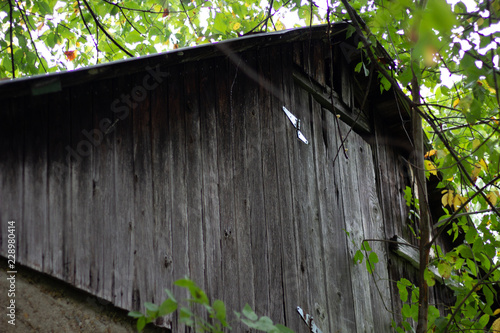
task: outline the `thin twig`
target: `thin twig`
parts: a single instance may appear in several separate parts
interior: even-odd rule
[[[195,27],[194,28],[194,24],[192,22],[187,10],[186,9],[182,0],[180,0],[180,2],[184,12],[187,17],[189,23],[195,34],[197,38],[199,37]]]
[[[466,296],[462,298],[461,302],[457,305],[455,306],[453,311],[451,315],[451,318],[455,318],[456,315],[460,309],[465,303],[470,296],[475,292],[477,287],[481,285],[485,279],[499,268],[500,268],[500,263],[498,263],[498,264],[491,268],[489,272],[474,285]],[[451,324],[452,320],[449,320],[446,326],[443,331],[444,332],[448,332],[448,329]]]
[[[93,18],[97,26],[108,38],[114,44],[121,50],[130,57],[134,57],[134,55],[127,50],[114,39],[107,31],[103,25],[102,25],[97,16],[91,8],[87,1],[88,0],[82,0],[88,10]]]
[[[9,0],[9,10],[10,30],[10,47],[12,72],[13,78],[16,78],[15,73],[14,51],[13,48],[13,33],[14,35],[13,26],[13,9],[12,0]]]
[[[96,60],[98,63],[98,57],[99,59],[98,53],[99,55],[99,49],[98,44],[91,31],[81,9],[81,5],[80,0],[77,0],[78,9],[83,22],[91,38],[94,43],[96,50],[96,56],[97,60]]]
[[[28,28],[27,30],[30,38],[30,40],[36,55],[41,65],[45,72],[47,72],[47,70],[44,65],[36,47],[35,43],[31,34],[30,23],[25,11],[20,7],[18,2],[16,0],[16,5],[19,10],[21,14],[22,19],[25,23]]]
[[[329,75],[330,77],[330,84],[332,85],[332,89],[330,91],[330,101],[332,108],[332,110],[335,114],[335,120],[338,133],[341,142],[332,163],[334,166],[339,154],[339,150],[342,150],[345,158],[348,159],[347,150],[345,147],[345,140],[347,139],[347,135],[343,139],[340,124],[337,114],[335,112],[333,92],[333,81],[334,83],[333,67],[331,63],[329,67],[330,69]],[[330,61],[334,62],[333,61],[334,57],[333,52],[333,46],[331,42],[331,32],[330,11],[330,7],[328,4],[327,13],[327,24],[328,22],[327,31],[329,45]]]

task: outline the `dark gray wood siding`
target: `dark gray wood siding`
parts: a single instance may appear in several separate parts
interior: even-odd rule
[[[225,56],[212,56],[193,61],[172,61],[156,63],[146,59],[129,74],[122,67],[106,77],[70,85],[57,92],[1,99],[0,146],[1,255],[6,255],[7,221],[17,220],[18,262],[56,277],[126,309],[141,309],[145,301],[160,303],[175,280],[189,275],[214,299],[223,299],[229,309],[240,310],[247,302],[258,312],[301,332],[308,331],[296,311],[297,305],[313,315],[323,332],[388,332],[394,314],[400,312],[394,280],[414,273],[389,252],[386,242],[369,242],[380,259],[372,276],[363,265],[355,265],[352,258],[364,239],[386,240],[396,235],[412,240],[407,228],[407,213],[402,192],[409,180],[405,179],[400,138],[384,130],[383,112],[377,113],[381,100],[370,100],[365,109],[359,134],[330,111],[296,77],[307,77],[311,84],[325,87],[329,81],[326,63],[333,63],[338,106],[351,111],[363,101],[351,72],[355,64],[349,63],[337,47],[333,54],[322,38],[253,48]],[[310,144],[301,142],[281,107],[284,106],[301,119],[303,132]],[[67,82],[72,73],[61,74]],[[181,331],[177,323],[173,322],[174,331]]]

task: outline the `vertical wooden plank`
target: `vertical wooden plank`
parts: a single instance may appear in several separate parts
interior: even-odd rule
[[[310,98],[310,147],[312,157],[310,152],[307,160],[311,160],[310,174],[308,174],[310,191],[314,191],[315,195],[311,203],[312,207],[310,208],[313,218],[309,233],[312,255],[312,262],[310,275],[312,295],[311,302],[312,308],[309,310],[314,317],[317,324],[322,330],[331,331],[328,315],[328,299],[326,278],[325,253],[325,245],[323,237],[325,232],[323,225],[323,220],[327,214],[325,204],[326,199],[325,194],[325,182],[324,173],[327,166],[326,152],[324,148],[324,139],[322,129],[324,125],[321,116],[322,111],[321,106]]]
[[[267,237],[268,281],[267,279],[269,295],[268,315],[274,322],[285,323],[285,315],[284,302],[285,298],[283,282],[283,261],[281,207],[280,208],[278,174],[283,171],[277,169],[277,154],[275,142],[275,130],[273,116],[281,112],[282,103],[279,99],[280,95],[276,95],[280,90],[282,77],[281,68],[270,59],[281,59],[281,53],[278,47],[264,48],[259,52],[260,56],[259,67],[259,105],[262,111],[260,115],[261,139],[263,198],[265,205],[264,216],[267,227]],[[256,300],[256,307],[260,309],[260,296]]]
[[[142,304],[146,301],[153,301],[155,282],[154,276],[150,272],[151,266],[159,264],[148,260],[153,252],[154,226],[153,211],[151,139],[151,123],[150,94],[142,84],[144,81],[144,73],[133,75],[132,84],[133,86],[130,92],[131,99],[135,102],[132,115],[133,124],[134,196],[134,218],[133,222],[134,240],[134,289],[137,288]]]
[[[283,280],[285,296],[285,317],[286,325],[295,329],[304,326],[295,308],[300,305],[299,293],[303,293],[299,280],[299,274],[301,274],[297,241],[297,223],[294,212],[294,201],[292,185],[294,180],[293,175],[293,157],[292,144],[295,140],[294,131],[290,129],[291,124],[281,108],[283,106],[290,107],[291,103],[290,97],[293,81],[290,74],[290,69],[293,64],[293,54],[291,45],[286,45],[281,49],[282,61],[281,72],[276,73],[282,80],[278,86],[278,90],[283,92],[279,98],[280,110],[273,114],[277,159],[278,180],[282,227],[283,247]]]
[[[91,85],[85,85],[72,90],[71,144],[67,151],[67,161],[69,161],[71,166],[71,186],[72,190],[71,203],[72,242],[75,255],[73,259],[73,265],[75,272],[75,283],[83,289],[90,292],[91,278],[94,269],[91,265],[91,260],[95,252],[92,241],[91,225],[92,217],[92,204],[93,182],[90,176],[92,173],[92,145],[82,133],[82,131],[92,127],[92,92],[93,90]]]
[[[222,270],[223,299],[227,308],[234,309],[238,309],[240,302],[239,286],[238,271],[238,245],[235,219],[234,178],[233,159],[234,141],[233,134],[234,120],[230,105],[231,88],[234,78],[234,70],[229,71],[229,65],[227,59],[220,59],[215,63],[216,101],[216,106],[218,123],[217,134],[218,148],[217,153],[219,180],[219,188],[218,186],[220,205],[221,239]]]
[[[261,131],[262,127],[261,117],[265,114],[273,111],[261,105],[259,93],[263,92],[260,88],[259,83],[246,77],[243,83],[243,108],[245,115],[246,147],[246,165],[245,169],[247,213],[246,226],[250,232],[251,250],[251,256],[253,272],[254,305],[258,314],[269,315],[269,282],[268,259],[269,254],[268,243],[268,227],[265,212],[269,207],[264,199],[263,170],[263,162],[262,158],[263,140]],[[246,58],[244,65],[247,69],[258,73],[259,65],[265,55],[261,52],[252,51],[245,54]],[[250,281],[241,281],[240,285],[244,286]]]
[[[318,320],[319,324],[328,325],[326,318],[326,299],[324,275],[322,234],[319,212],[319,203],[315,163],[315,145],[314,128],[312,104],[309,94],[299,87],[294,85],[292,92],[294,103],[291,112],[301,120],[301,130],[305,136],[309,140],[309,144],[305,144],[297,138],[296,132],[294,146],[296,150],[293,183],[294,187],[295,213],[297,217],[298,234],[300,253],[302,302],[302,306],[305,311],[312,314]],[[307,47],[307,58],[310,51]]]
[[[140,310],[141,300],[136,298],[139,294],[134,289],[134,256],[135,243],[134,218],[134,184],[133,125],[132,105],[127,103],[132,87],[132,81],[128,75],[115,82],[113,93],[113,100],[111,106],[113,117],[114,129],[112,133],[114,140],[114,184],[116,216],[115,238],[121,241],[113,241],[114,253],[113,260],[115,268],[114,280],[115,284],[115,304],[127,309]]]
[[[323,275],[323,282],[327,281],[324,292],[325,297],[315,301],[315,306],[313,315],[318,326],[324,331],[335,332],[340,326],[344,329],[350,326],[344,320],[349,318],[349,313],[345,313],[348,309],[352,314],[352,309],[347,308],[338,286],[343,285],[343,290],[351,287],[345,283],[345,279],[339,278],[333,269],[332,265],[336,258],[346,256],[346,252],[339,249],[333,252],[335,246],[342,244],[346,247],[344,232],[341,227],[334,231],[336,226],[341,225],[342,217],[341,210],[335,195],[335,177],[331,158],[328,158],[329,152],[327,147],[336,145],[335,137],[327,134],[335,128],[328,128],[332,123],[327,121],[326,116],[320,105],[313,101],[312,105],[313,119],[313,130],[311,142],[314,148],[314,162],[319,199],[318,201],[320,228],[321,233],[316,242],[322,245],[324,253],[315,260],[321,264],[320,269],[317,273]],[[348,267],[345,261],[339,260],[335,269],[345,272]]]
[[[26,260],[25,264],[41,271],[44,269],[45,253],[45,240],[49,237],[48,232],[48,215],[47,213],[48,201],[47,166],[48,124],[47,120],[48,112],[48,94],[43,96],[33,97],[27,102],[26,123],[26,127],[24,143],[24,173],[23,206],[24,215],[23,228],[20,230],[26,238],[18,240],[26,243]]]
[[[172,74],[168,88],[169,126],[169,130],[172,140],[171,183],[171,200],[172,232],[172,248],[174,252],[173,264],[173,279],[177,280],[189,274],[189,260],[188,223],[187,188],[186,183],[187,179],[186,152],[186,132],[184,94],[183,88],[184,82],[184,67],[180,65],[171,69]],[[181,333],[186,329],[182,326],[174,316],[174,329]],[[184,289],[177,289],[176,292],[184,292],[183,297],[189,296]]]
[[[173,280],[172,274],[174,250],[172,247],[172,228],[171,224],[172,220],[171,211],[172,192],[171,187],[171,168],[172,154],[171,141],[169,127],[169,114],[171,111],[168,107],[168,81],[164,81],[151,91],[151,98],[152,102],[151,109],[152,116],[151,123],[152,132],[151,136],[152,144],[153,201],[154,223],[155,229],[153,242],[155,261],[154,270],[156,278],[154,299],[160,302],[167,297],[164,291],[165,287],[171,289]]]
[[[113,244],[115,238],[114,233],[116,229],[115,193],[114,176],[114,144],[113,137],[107,134],[108,127],[112,124],[113,115],[111,110],[113,86],[113,80],[105,80],[94,84],[93,99],[93,120],[92,127],[83,129],[84,135],[93,147],[92,189],[93,193],[93,217],[91,223],[92,241],[95,254],[91,262],[92,267],[96,270],[91,279],[92,286],[98,296],[109,301],[113,300],[114,264],[113,259],[115,250]]]
[[[217,99],[216,91],[215,70],[216,61],[210,60],[200,63],[200,104],[201,132],[203,180],[203,187],[202,191],[203,199],[203,216],[205,256],[205,268],[206,292],[210,299],[222,299],[224,289],[223,282],[221,244],[222,240],[221,231],[221,217],[219,209],[220,203],[218,189],[219,178],[218,163],[218,136],[216,103]]]
[[[72,230],[70,216],[71,209],[70,202],[71,195],[70,178],[70,165],[66,163],[65,156],[65,147],[69,146],[70,142],[70,120],[71,106],[69,100],[69,90],[65,90],[51,96],[48,117],[48,191],[48,236],[46,240],[45,247],[46,255],[50,256],[50,263],[45,271],[54,277],[67,279],[71,277],[68,270],[64,267],[74,254],[73,246],[68,240],[70,239]]]
[[[384,221],[379,203],[372,151],[370,145],[360,138],[356,153],[358,157],[358,179],[359,183],[362,187],[360,193],[360,201],[362,204],[363,226],[365,239],[374,239],[382,241],[369,242],[371,249],[378,255],[379,263],[372,263],[375,272],[371,276],[371,282],[373,286],[370,290],[371,298],[372,302],[373,324],[377,330],[391,331],[391,295],[389,289],[389,278],[387,272],[387,247],[383,240],[388,239],[385,234],[384,227]]]
[[[296,130],[291,123],[287,121],[289,141],[290,157],[292,165],[292,176],[291,180],[292,186],[292,198],[294,207],[293,212],[295,220],[298,260],[295,265],[298,265],[299,297],[299,302],[297,305],[304,309],[306,312],[310,313],[313,305],[310,276],[312,272],[313,257],[310,246],[315,246],[309,242],[309,235],[310,231],[309,226],[312,222],[312,217],[309,210],[309,203],[314,200],[314,193],[308,192],[308,173],[311,172],[310,165],[307,155],[306,149],[312,147],[300,141],[297,137]],[[290,83],[290,101],[288,110],[302,121],[302,133],[311,141],[311,125],[309,116],[310,108],[308,97],[306,92],[297,87],[291,76],[287,74],[286,76]],[[309,59],[306,54],[307,48],[301,43],[304,58],[303,65],[307,72]]]
[[[314,65],[312,69],[314,78],[320,85],[324,86],[326,85],[325,74],[326,70],[325,69],[325,59],[329,59],[325,55],[325,50],[329,51],[328,47],[324,41],[320,40],[314,40],[313,43],[312,58],[312,62]]]
[[[0,113],[3,121],[0,124],[0,228],[0,253],[6,258],[8,254],[8,221],[15,221],[16,238],[18,239],[16,246],[16,260],[20,262],[26,262],[26,250],[27,244],[24,244],[23,227],[24,222],[23,215],[23,159],[25,115],[24,107],[25,99],[15,99],[11,100],[1,100],[5,104]]]
[[[296,42],[292,44],[292,49],[291,47],[290,51],[293,56],[293,60],[292,60],[294,64],[302,68],[303,67],[304,67],[303,61],[304,62],[302,53],[303,53],[302,43],[300,42]]]
[[[374,125],[375,135],[375,143],[374,148],[376,164],[377,176],[379,180],[381,209],[383,216],[385,233],[388,238],[398,235],[402,237],[408,233],[403,229],[408,229],[405,225],[407,219],[401,204],[401,197],[397,195],[400,190],[400,186],[404,185],[404,180],[400,178],[400,173],[398,169],[402,167],[393,149],[387,143],[382,135],[382,126],[379,121],[375,121]],[[404,269],[404,264],[399,257],[390,252],[388,254],[389,261],[388,266],[388,275],[391,281],[390,285],[391,299],[392,299],[391,306],[394,320],[399,323],[402,321],[401,310],[402,304],[398,301],[400,298],[396,282],[402,277],[406,276]]]
[[[348,153],[348,159],[345,158],[343,154],[340,154],[339,163],[342,168],[342,190],[346,232],[349,232],[350,241],[348,242],[349,254],[351,261],[356,251],[360,249],[364,238],[363,223],[363,218],[359,192],[363,185],[359,183],[356,168],[362,167],[359,163],[357,153],[360,139],[356,133],[351,132],[344,143]],[[351,264],[351,281],[353,290],[353,294],[357,332],[374,332],[373,321],[373,317],[370,294],[366,294],[366,286],[370,286],[371,280],[365,265]],[[343,123],[341,123],[341,129],[342,133],[347,133],[348,127]]]
[[[336,158],[341,139],[339,138],[337,129],[337,120],[331,112],[324,109],[322,111],[324,127],[322,129],[327,157],[324,169],[325,175],[325,216],[322,220],[323,239],[325,248],[326,286],[329,297],[329,314],[332,333],[342,329],[348,332],[356,332],[356,324],[352,286],[349,276],[352,263],[348,250],[348,241],[345,226],[345,215],[343,209],[343,197],[341,180],[343,167]]]
[[[252,237],[250,227],[250,210],[253,203],[249,202],[247,187],[249,174],[248,153],[246,141],[248,136],[253,136],[257,134],[253,133],[247,133],[247,120],[250,116],[251,109],[249,105],[255,102],[244,99],[247,97],[245,89],[248,89],[246,83],[250,80],[245,76],[244,71],[250,67],[249,60],[250,56],[239,54],[235,55],[242,58],[236,63],[230,63],[229,77],[232,83],[230,89],[230,111],[232,115],[234,144],[233,157],[235,228],[237,247],[235,250],[237,254],[237,263],[239,278],[239,290],[240,296],[239,303],[237,307],[241,309],[247,303],[253,308],[255,307],[254,292],[254,271],[252,259]],[[259,222],[254,228],[262,228]]]
[[[205,262],[204,241],[202,219],[202,172],[201,139],[200,116],[199,89],[198,67],[194,63],[185,67],[185,71],[183,76],[184,80],[185,121],[186,125],[186,179],[188,235],[189,263],[189,275],[204,291],[206,286],[204,273],[205,269]]]

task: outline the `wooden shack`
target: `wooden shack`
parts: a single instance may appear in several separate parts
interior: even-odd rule
[[[390,252],[386,241],[396,235],[412,242],[403,191],[409,183],[406,160],[411,152],[408,112],[391,90],[381,92],[378,75],[353,71],[361,60],[355,35],[347,22],[331,25],[254,35],[233,40],[75,70],[0,83],[0,254],[7,257],[7,221],[16,221],[17,262],[53,276],[127,310],[143,310],[143,302],[161,302],[174,281],[187,275],[203,288],[211,299],[222,299],[230,310],[241,310],[247,302],[257,312],[302,333],[309,330],[297,312],[297,305],[313,316],[323,332],[389,332],[392,319],[398,320],[401,305],[395,282],[402,276],[413,276],[414,268]],[[369,274],[365,264],[354,264],[353,257],[366,238],[378,256],[374,274]],[[295,127],[283,107],[300,121],[300,129]],[[179,332],[175,317],[171,324],[173,332]]]

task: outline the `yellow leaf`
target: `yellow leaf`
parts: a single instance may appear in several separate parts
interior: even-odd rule
[[[286,29],[285,25],[278,19],[275,25],[277,30],[282,30]]]
[[[162,12],[163,9],[161,5],[157,4],[156,3],[153,7],[154,11],[160,13],[158,12]]]
[[[493,313],[492,315],[495,316],[499,314],[500,314],[500,308],[498,309],[496,309]]]
[[[489,192],[487,195],[488,200],[490,201],[493,206],[496,206],[497,201],[498,197],[498,195],[494,192]]]
[[[499,318],[495,320],[492,325],[490,331],[494,333],[500,333],[500,318]]]
[[[475,166],[474,164],[474,169],[472,171],[472,179],[475,183],[476,181],[478,176],[481,170],[481,165],[477,164]]]
[[[484,80],[480,80],[477,82],[491,93],[494,94],[496,94],[496,90],[489,85],[487,81],[488,80],[482,79]]]
[[[433,149],[425,153],[424,158],[427,158],[436,154],[437,152],[437,150],[435,149]]]
[[[482,142],[478,139],[474,139],[473,142],[473,149],[476,149],[481,143]]]
[[[453,201],[453,196],[454,198],[453,191],[451,190],[445,190],[441,193],[445,193],[444,194],[441,201],[442,201],[443,206],[448,206],[452,207]]]
[[[463,203],[464,203],[468,200],[466,198],[458,194],[454,196],[453,202],[455,209],[457,209],[461,207]]]
[[[486,171],[488,171],[488,167],[484,159],[482,159],[478,162],[482,168]]]
[[[457,98],[453,103],[453,108],[454,108],[459,104],[460,100],[460,99]]]
[[[426,170],[430,172],[432,174],[436,176],[437,176],[437,170],[435,165],[432,161],[428,160],[425,160],[424,162]]]

